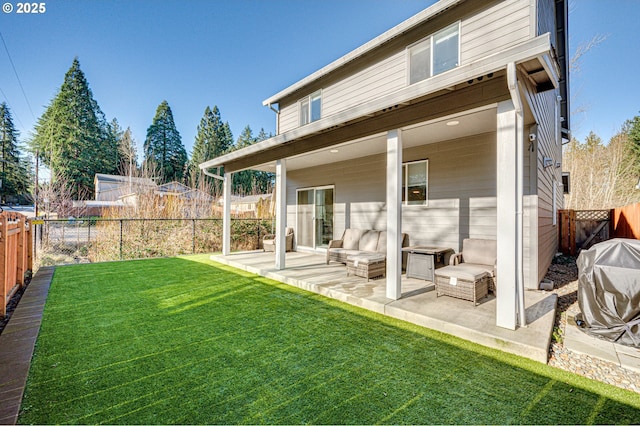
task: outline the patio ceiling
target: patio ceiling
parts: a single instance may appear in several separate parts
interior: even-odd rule
[[[496,132],[496,109],[494,105],[485,108],[445,117],[432,121],[409,126],[403,128],[403,144],[405,148],[467,137],[471,135],[492,132]],[[386,133],[380,133],[374,135],[325,148],[293,157],[287,158],[287,170],[295,170],[382,153],[386,151]],[[271,172],[275,171],[275,160],[252,168],[256,170]]]

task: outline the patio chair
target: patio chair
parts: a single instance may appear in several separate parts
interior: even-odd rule
[[[449,266],[435,270],[436,295],[446,295],[472,301],[476,304],[478,300],[486,296],[490,291],[496,295],[496,275],[497,245],[495,240],[479,239],[464,239],[463,244],[463,251],[451,256]]]
[[[275,246],[276,242],[274,234],[266,234],[263,239],[263,248],[265,252],[269,251],[270,252],[275,252]],[[288,252],[293,251],[294,228],[290,227],[285,227],[286,245],[286,251]]]

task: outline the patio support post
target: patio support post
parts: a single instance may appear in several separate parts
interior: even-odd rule
[[[275,266],[277,270],[281,270],[285,268],[286,248],[286,237],[285,233],[286,221],[286,159],[281,159],[276,162],[276,211],[275,250]]]
[[[231,216],[230,212],[231,200],[231,191],[232,173],[225,173],[223,179],[223,221],[222,244],[222,254],[227,257],[230,253],[231,237],[230,239],[231,229]]]
[[[518,167],[517,157],[520,149],[518,143],[521,139],[518,135],[523,132],[523,123],[513,103],[510,99],[499,103],[497,109],[497,246],[497,289],[496,312],[496,325],[508,329],[515,330],[517,325],[517,288],[519,284],[518,273],[518,257],[521,252],[518,247],[522,231],[518,229],[518,184],[522,180],[518,177],[522,172]]]
[[[402,131],[399,129],[387,132],[387,167],[386,190],[387,222],[387,243],[386,266],[386,297],[395,300],[400,299],[401,295],[401,284],[402,262],[401,248],[402,236],[402,200],[401,196],[402,186]]]

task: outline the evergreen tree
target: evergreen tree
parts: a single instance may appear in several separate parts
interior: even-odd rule
[[[262,194],[271,193],[273,189],[275,182],[275,174],[272,172],[258,171],[256,176],[255,191]],[[256,138],[256,143],[261,142],[270,138],[274,135],[270,134],[267,134],[265,130],[262,127]]]
[[[233,142],[233,137],[228,123],[222,123],[220,111],[216,105],[211,109],[208,105],[205,109],[203,116],[197,128],[197,133],[192,152],[190,164],[192,184],[196,186],[202,176],[199,168],[199,164],[228,152],[232,148]],[[220,186],[214,182],[210,178],[206,177],[206,181],[209,185]]]
[[[119,171],[121,175],[133,176],[137,168],[137,151],[135,141],[130,130],[129,126],[124,132],[118,143],[118,149],[120,161],[119,166]]]
[[[635,163],[637,171],[640,178],[640,116],[636,116],[632,119],[627,121],[624,127],[628,135],[629,145],[635,159]]]
[[[58,92],[36,124],[34,136],[30,142],[32,151],[38,149],[43,163],[51,170],[52,184],[59,180],[68,184],[73,198],[93,198],[94,184],[94,174],[99,173],[115,173],[117,168],[115,160],[117,148],[108,123],[94,98],[84,74],[80,68],[79,62],[76,57],[65,76],[64,81]]]
[[[145,163],[152,164],[161,175],[164,182],[177,181],[182,181],[187,160],[187,155],[179,133],[175,125],[172,112],[166,100],[158,106],[152,123],[147,130],[147,136],[144,144],[145,158]]]
[[[238,194],[246,195],[254,193],[254,186],[256,175],[259,172],[252,170],[244,170],[233,174],[233,193]],[[253,136],[251,128],[247,125],[236,142],[235,149],[241,149],[254,144],[256,140]]]
[[[245,195],[252,194],[260,194],[269,193],[273,186],[274,175],[270,172],[255,170],[245,170],[233,174],[233,182],[234,192]],[[270,138],[262,128],[257,137],[254,137],[251,128],[247,125],[238,139],[235,145],[234,149],[241,149]]]
[[[0,201],[3,203],[7,202],[7,197],[17,197],[26,195],[30,181],[28,164],[25,159],[21,159],[18,147],[18,138],[19,134],[14,126],[10,110],[5,102],[0,105],[0,141],[1,145],[0,172]]]
[[[115,165],[114,169],[119,173],[120,173],[122,169],[121,166],[123,162],[122,156],[120,150],[120,144],[124,134],[124,130],[120,126],[116,118],[114,118],[109,124],[109,132],[110,144],[116,148],[111,151],[112,157],[109,161]]]

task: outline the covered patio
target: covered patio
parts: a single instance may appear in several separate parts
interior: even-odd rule
[[[213,255],[210,259],[224,264],[369,310],[459,337],[483,345],[546,363],[554,323],[557,295],[538,291],[525,291],[525,309],[527,325],[512,331],[496,325],[496,298],[490,295],[480,301],[476,307],[470,302],[445,296],[437,297],[432,282],[409,278],[402,274],[402,296],[396,300],[386,297],[386,279],[367,280],[356,276],[347,276],[345,265],[337,263],[326,264],[324,255],[305,252],[290,252],[286,254],[286,269],[278,269],[274,263],[274,253],[252,252],[242,252],[225,255]]]

